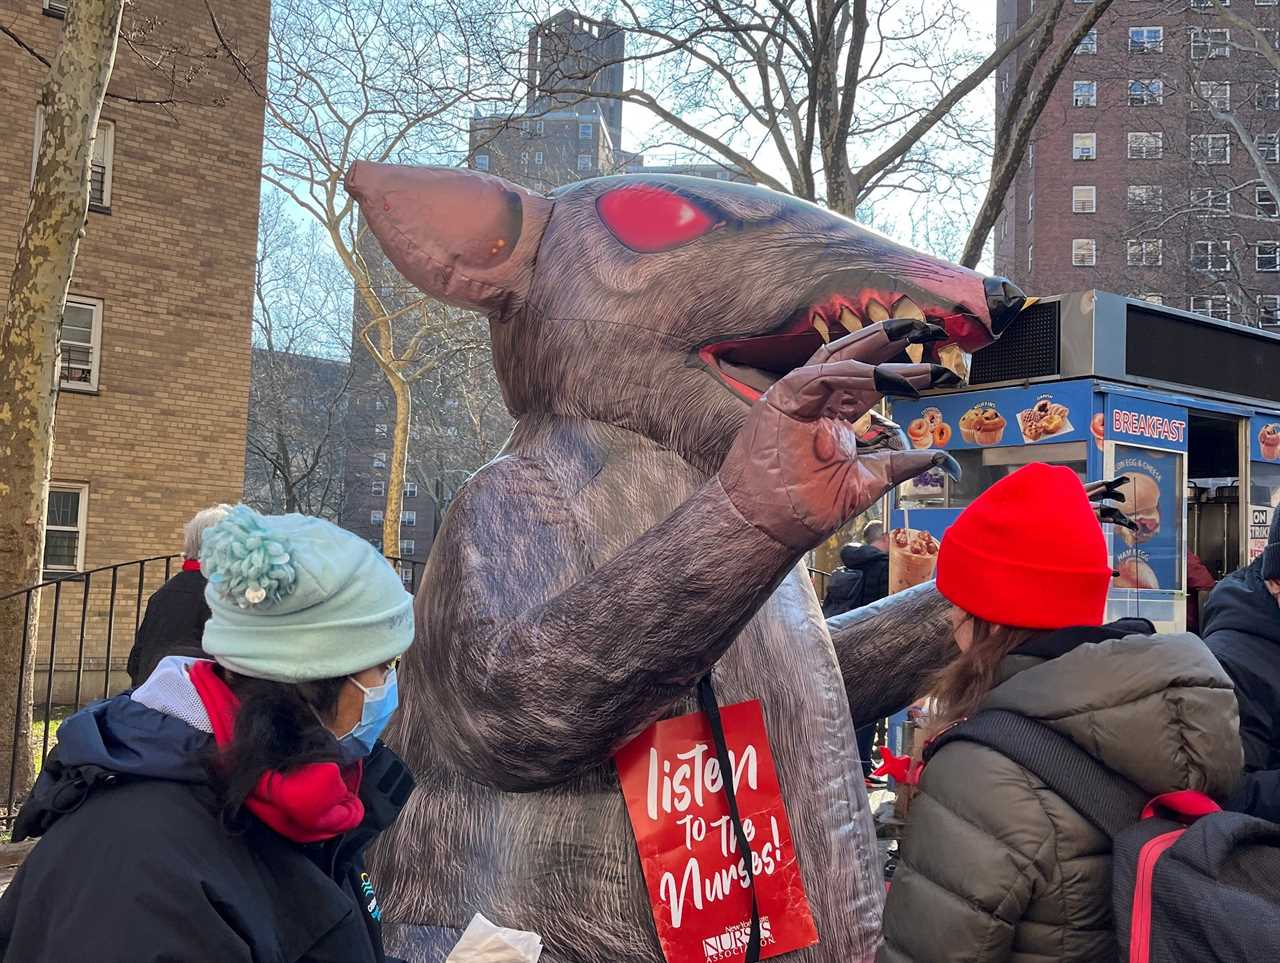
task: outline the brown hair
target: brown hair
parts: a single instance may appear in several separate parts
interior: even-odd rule
[[[999,666],[1005,656],[1036,634],[1035,630],[996,624],[969,614],[974,629],[970,647],[932,677],[926,691],[937,703],[936,715],[930,720],[929,733],[930,737],[946,726],[972,715],[994,686]]]

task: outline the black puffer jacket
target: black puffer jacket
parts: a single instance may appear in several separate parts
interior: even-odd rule
[[[840,556],[843,567],[832,573],[823,604],[823,616],[828,618],[848,612],[884,598],[888,593],[888,575],[889,563],[887,553],[868,545],[846,545],[841,549]]]
[[[1225,578],[1212,592],[1202,614],[1202,634],[1205,642],[1230,676],[1236,688],[1247,775],[1238,794],[1229,804],[1234,808],[1280,822],[1280,607],[1267,589],[1261,573],[1261,559]]]
[[[129,654],[127,668],[132,684],[138,686],[151,675],[161,659],[171,655],[203,657],[201,642],[205,624],[212,615],[204,597],[207,581],[198,569],[189,570],[184,569],[164,583],[148,600],[144,617],[137,631],[132,649]]]
[[[367,761],[360,791],[366,818],[355,830],[324,843],[304,846],[290,842],[250,816],[241,832],[230,832],[220,823],[203,761],[212,738],[172,716],[144,706],[124,695],[88,708],[64,722],[58,743],[18,821],[15,837],[42,836],[0,901],[0,959],[7,963],[63,963],[90,959],[99,963],[383,963],[379,905],[361,859],[362,850],[398,815],[412,788],[412,779],[399,759],[381,744]]]

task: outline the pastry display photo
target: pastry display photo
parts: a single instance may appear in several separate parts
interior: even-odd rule
[[[1259,444],[1262,456],[1265,460],[1274,461],[1280,460],[1280,424],[1272,423],[1263,426],[1258,435]]]
[[[889,592],[892,594],[928,581],[934,577],[939,543],[929,532],[907,528],[896,528],[889,533]]]
[[[972,424],[973,442],[982,446],[999,445],[1003,439],[1005,429],[1008,421],[993,407],[981,407],[972,410],[976,417]]]
[[[1144,560],[1136,555],[1130,555],[1121,559],[1117,567],[1118,574],[1113,583],[1116,588],[1137,589],[1160,589],[1157,576],[1151,566]]]
[[[940,410],[934,406],[923,410],[920,418],[915,419],[908,424],[907,434],[912,446],[917,449],[927,449],[933,447],[944,448],[952,439],[952,428],[944,421]]]
[[[1095,445],[1098,451],[1103,451],[1104,447],[1106,416],[1104,412],[1099,412],[1093,416],[1090,426],[1090,430]]]
[[[1059,436],[1073,430],[1067,407],[1055,402],[1048,398],[1039,399],[1031,408],[1019,413],[1018,420],[1024,440],[1030,444]]]

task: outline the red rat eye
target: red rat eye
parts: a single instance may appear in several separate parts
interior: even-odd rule
[[[616,189],[601,196],[597,201],[597,209],[604,223],[615,237],[628,248],[639,253],[652,253],[670,250],[688,243],[711,230],[717,224],[705,211],[687,199],[666,189],[649,186],[635,186]]]

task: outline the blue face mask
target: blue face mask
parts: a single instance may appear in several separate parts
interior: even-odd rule
[[[340,744],[354,755],[368,755],[398,706],[398,691],[396,670],[394,665],[388,672],[382,684],[369,689],[353,678],[349,680],[364,693],[364,703],[361,719],[350,732],[340,740]]]

